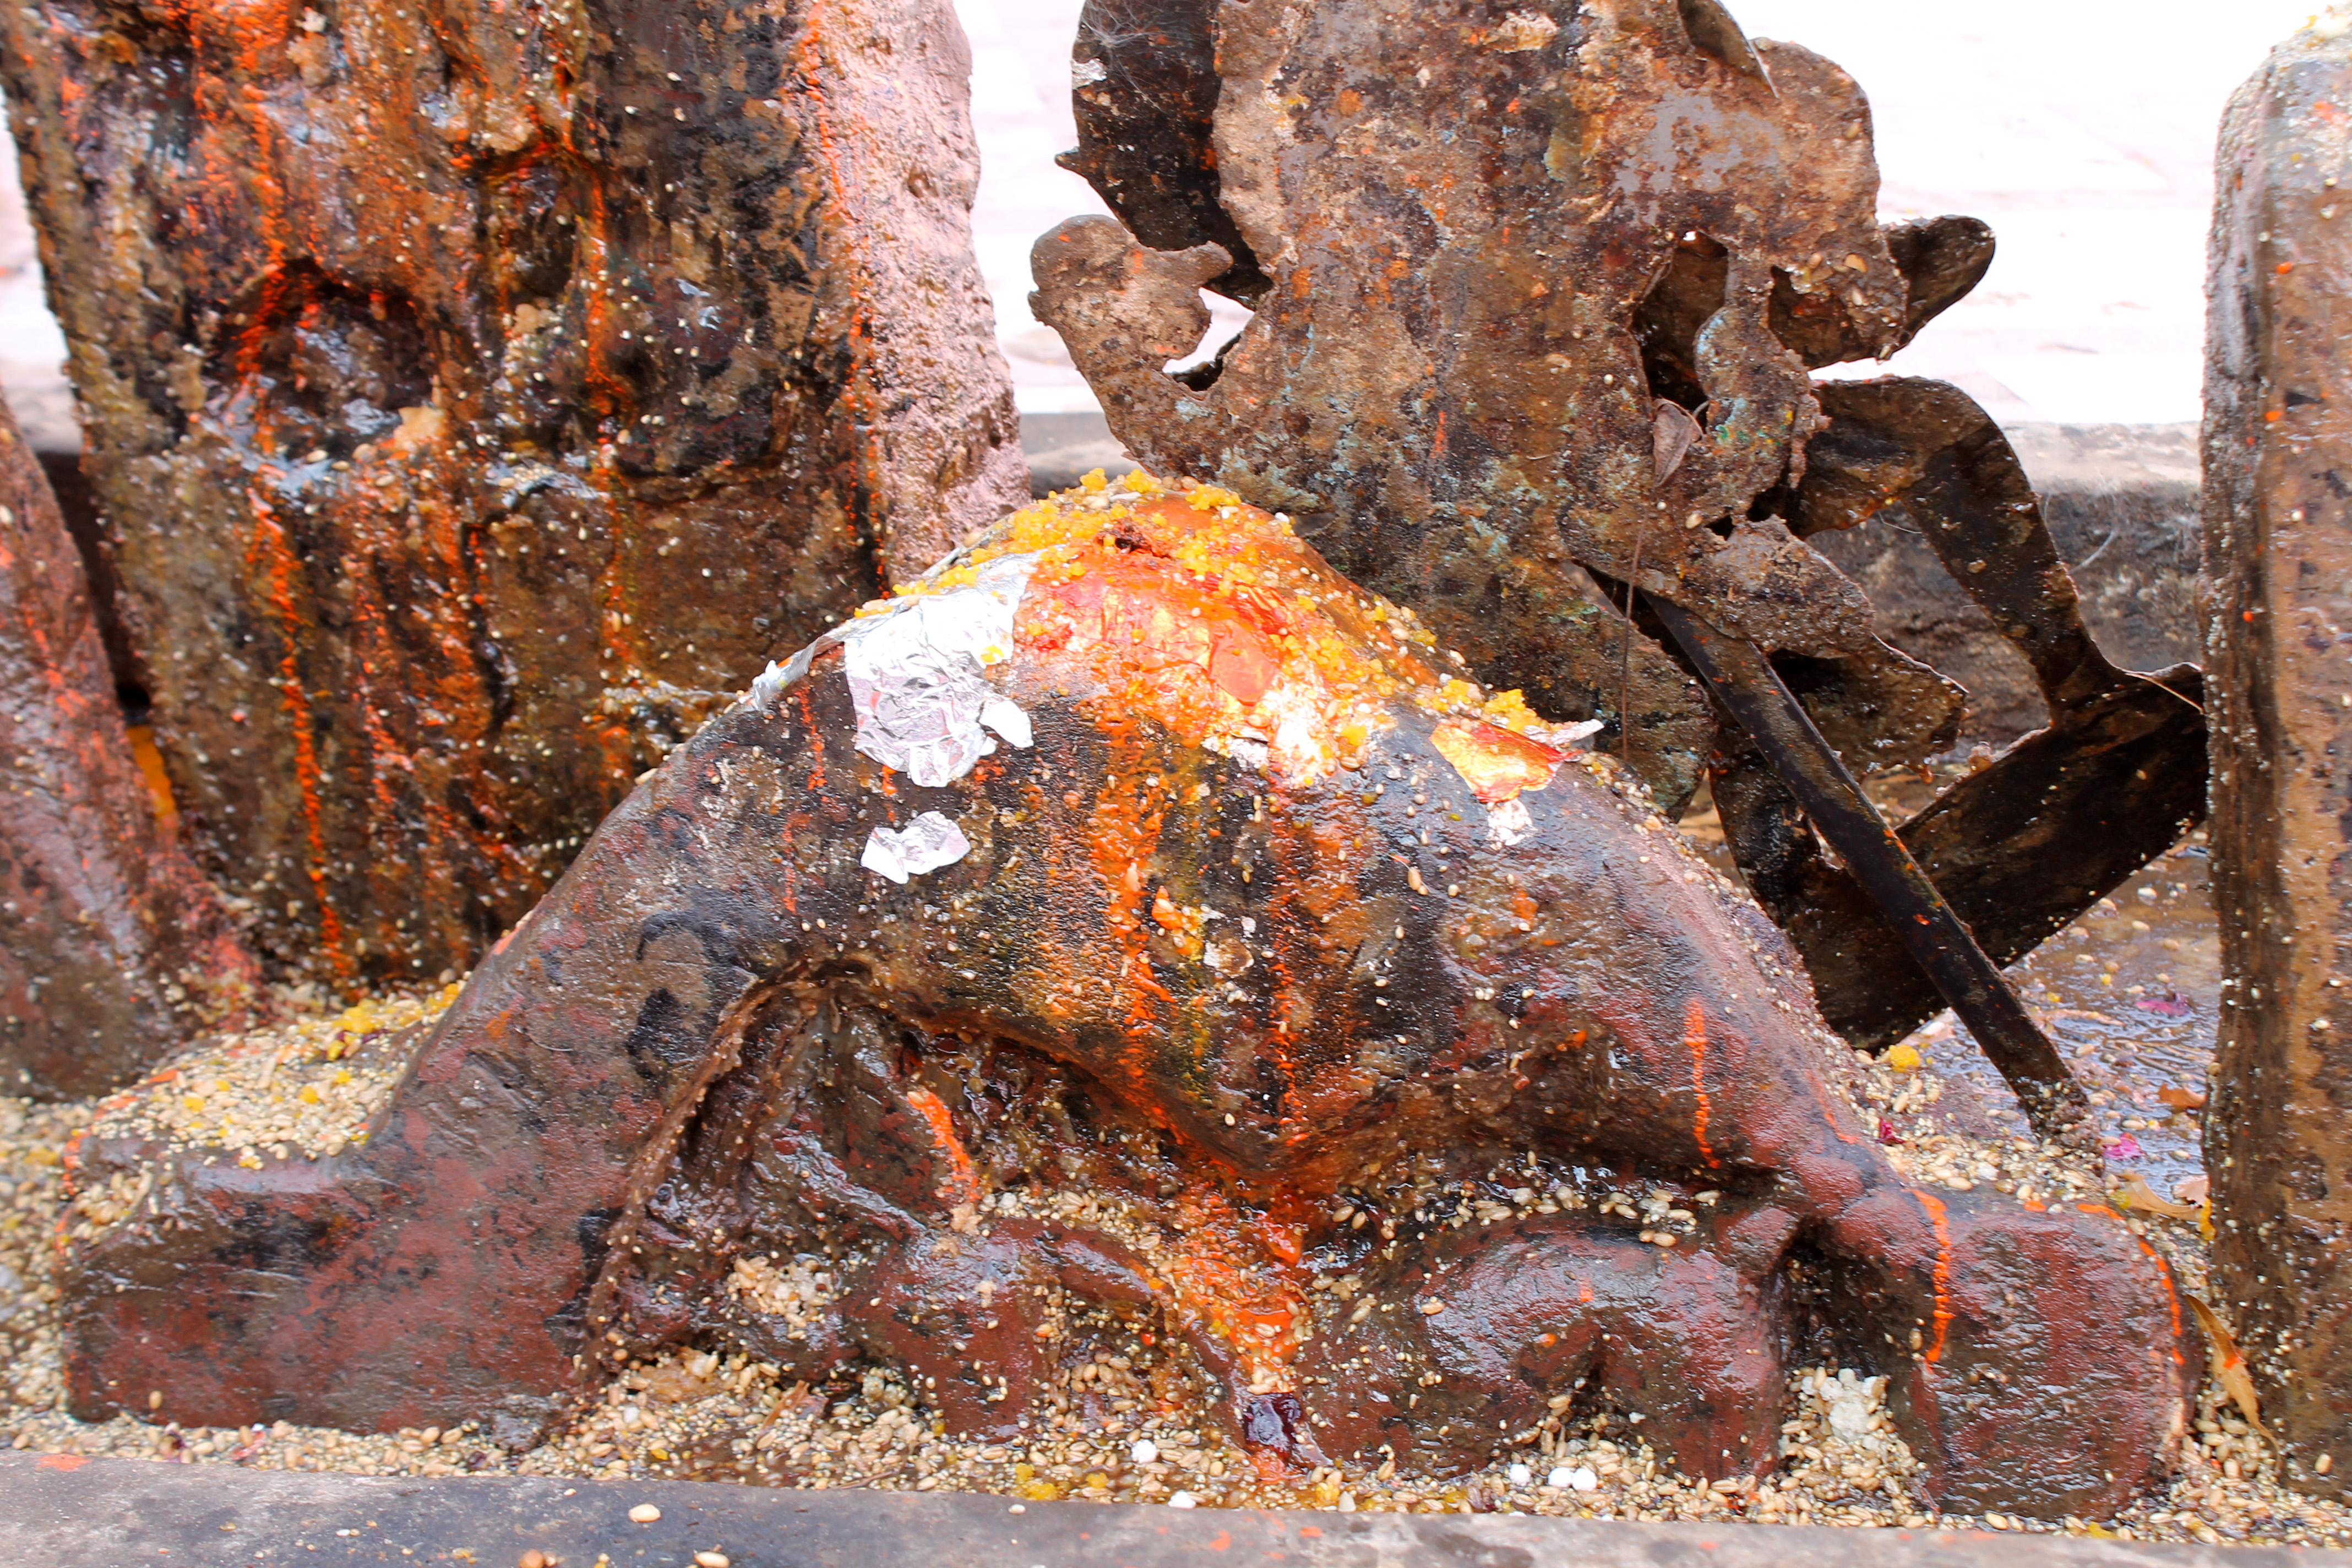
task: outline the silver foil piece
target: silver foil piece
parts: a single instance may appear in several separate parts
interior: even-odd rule
[[[856,713],[858,750],[928,788],[953,783],[997,746],[989,731],[1016,748],[1028,748],[1034,737],[1028,715],[988,684],[984,670],[1012,656],[1014,612],[1040,557],[1033,552],[998,558],[978,570],[975,582],[946,592],[897,599],[879,614],[864,616],[828,632],[782,665],[772,664],[752,685],[750,700],[765,705],[806,675],[815,656],[828,646],[840,646]],[[926,574],[935,576],[956,563],[952,555]]]
[[[971,846],[955,823],[939,812],[923,812],[903,830],[881,826],[873,828],[861,856],[860,865],[896,883],[904,884],[912,877],[957,862],[970,853]]]
[[[1489,806],[1487,819],[1490,842],[1497,847],[1514,847],[1523,841],[1535,831],[1531,815],[1524,800],[1516,797]]]

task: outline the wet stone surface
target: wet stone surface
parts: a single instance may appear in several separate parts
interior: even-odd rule
[[[2352,1148],[2343,1108],[2352,1017],[2344,989],[2352,905],[2346,872],[2352,796],[2341,762],[2352,689],[2345,661],[2352,559],[2340,475],[2352,444],[2346,363],[2331,350],[2344,331],[2352,253],[2336,219],[2347,134],[2332,118],[2352,82],[2352,51],[2340,14],[2333,13],[2279,47],[2233,99],[2221,131],[2208,287],[2210,308],[2203,446],[2205,622],[2211,695],[2216,903],[2233,1005],[2221,1017],[2216,1099],[2208,1122],[2223,1224],[2216,1243],[2218,1288],[2242,1305],[2242,1332],[2273,1350],[2256,1376],[2287,1450],[2337,1496],[2352,1480],[2352,1358],[2347,1358],[2343,1303],[2352,1289],[2344,1237],[2352,1219]]]
[[[1439,1479],[1382,1463],[1347,1463],[1271,1480],[1220,1426],[1169,1346],[1114,1333],[1045,1394],[1035,1428],[1004,1443],[947,1435],[919,1376],[888,1366],[806,1382],[758,1357],[671,1349],[624,1365],[614,1383],[534,1447],[511,1451],[485,1423],[363,1436],[286,1423],[226,1428],[75,1420],[65,1413],[52,1268],[55,1226],[87,1223],[97,1194],[65,1202],[61,1154],[76,1133],[233,1125],[275,1129],[287,1115],[271,1095],[362,1069],[407,1023],[429,1019],[443,999],[383,998],[355,1016],[310,994],[286,999],[291,1021],[266,1034],[208,1043],[140,1090],[99,1106],[1,1103],[0,1336],[10,1357],[0,1384],[0,1438],[21,1449],[280,1469],[417,1476],[499,1473],[720,1480],[764,1487],[985,1491],[1008,1497],[1423,1512],[1492,1510],[1576,1516],[1885,1525],[1969,1524],[2177,1541],[2352,1542],[2352,1512],[2282,1490],[2273,1459],[2212,1383],[2200,1389],[2196,1440],[2178,1479],[2108,1517],[2053,1521],[1935,1513],[1910,1495],[1916,1462],[1887,1428],[1883,1389],[1870,1374],[1826,1367],[1793,1373],[1775,1462],[1761,1486],[1721,1488],[1675,1476],[1633,1422],[1603,1412],[1559,1421],[1468,1474]],[[2168,1119],[2162,1090],[2201,1087],[2215,942],[2193,841],[2159,863],[2021,971],[2095,1096],[2109,1141],[2128,1132],[2143,1152],[2097,1164],[2023,1142],[2001,1085],[1939,1021],[1912,1037],[1917,1069],[1872,1068],[1864,1088],[1904,1142],[1888,1148],[1921,1177],[1948,1186],[2101,1194],[2137,1170],[2166,1197],[2198,1174],[2193,1111]],[[746,1268],[740,1286],[775,1305],[828,1303],[836,1281],[821,1258]],[[2201,1288],[2203,1246],[2193,1222],[2135,1213],[2128,1221],[2171,1258],[2190,1289]],[[1073,1219],[1097,1215],[1085,1193],[1061,1192],[1044,1210]],[[1704,810],[1691,823],[1696,847],[1709,852]],[[1508,1222],[1490,1208],[1469,1226]],[[208,1084],[201,1115],[185,1100]]]
[[[193,4],[152,26],[106,4],[68,3],[0,16],[18,160],[71,364],[129,647],[198,865],[222,887],[274,974],[299,968],[339,985],[408,984],[474,961],[551,886],[581,840],[712,702],[1024,495],[1013,404],[971,249],[970,50],[940,0],[878,0],[847,21],[822,7],[587,4],[557,11]]]
[[[2197,1281],[2195,1232],[2110,1210],[2107,1172],[2004,1134],[1990,1097],[1937,1074],[1951,1046],[1872,1063],[1809,1025],[1769,925],[1712,980],[1705,1039],[1625,945],[1543,924],[1608,901],[1512,879],[1507,836],[1475,846],[1454,820],[1526,817],[1557,866],[1596,834],[1639,892],[1702,933],[1738,899],[1603,762],[1466,682],[1419,686],[1412,624],[1346,632],[1319,657],[1385,649],[1328,695],[1338,721],[1272,736],[1288,769],[1406,723],[1454,730],[1428,743],[1456,772],[1518,786],[1500,804],[1402,788],[1407,756],[1340,767],[1324,823],[1384,805],[1426,859],[1389,871],[1485,964],[1527,942],[1556,963],[1596,956],[1621,1075],[1587,1089],[1483,1079],[1476,1060],[1447,1067],[1444,1099],[1399,1073],[1414,1157],[1388,1159],[1395,1118],[1255,1145],[1263,1104],[1159,1066],[1024,1025],[1005,1034],[924,1024],[927,962],[951,994],[1034,941],[968,912],[980,859],[1043,851],[1017,827],[1038,800],[991,795],[993,824],[953,797],[1049,766],[1063,795],[1097,787],[1053,693],[1102,680],[1093,664],[1029,666],[1094,584],[1125,584],[1149,607],[1171,561],[1192,561],[1205,630],[1225,635],[1225,593],[1268,611],[1298,593],[1342,628],[1383,623],[1220,493],[1154,498],[1146,482],[1017,519],[992,546],[1043,548],[1047,595],[1021,616],[1011,682],[973,688],[973,709],[1007,741],[1023,728],[987,695],[1012,693],[1035,730],[961,785],[921,790],[833,744],[818,753],[825,778],[865,778],[893,822],[950,811],[966,854],[899,887],[877,870],[848,909],[797,881],[800,946],[862,956],[896,983],[749,1017],[646,1157],[644,1110],[595,1082],[557,1079],[533,1095],[543,1153],[516,1194],[597,1201],[582,1182],[629,1167],[602,1279],[532,1279],[478,1244],[442,1252],[437,1293],[411,1304],[314,1275],[344,1300],[341,1331],[321,1340],[254,1292],[206,1293],[247,1214],[300,1215],[320,1188],[414,1205],[413,1236],[486,1210],[466,1184],[509,1181],[501,1167],[443,1159],[430,1183],[400,1175],[424,1134],[486,1142],[478,1108],[499,1092],[449,1054],[550,1016],[532,966],[613,924],[592,907],[540,913],[435,1025],[442,997],[316,1015],[267,1038],[222,1045],[109,1107],[68,1150],[71,1334],[26,1343],[19,1442],[257,1464],[457,1473],[489,1468],[1182,1501],[1880,1522],[2069,1514],[2162,1533],[2138,1487],[2053,1492],[2053,1465],[2117,1459],[2161,1489],[2171,1458],[2136,1437],[2189,1379],[2128,1370],[2166,1347],[2140,1239]],[[1271,846],[1220,896],[1196,895],[1137,850],[1099,871],[1154,960],[1072,964],[1098,990],[1202,965],[1207,1005],[1235,1006],[1240,957],[1309,984],[1328,922],[1276,929],[1286,851]],[[399,1336],[510,1327],[583,1288],[598,1354],[556,1397],[473,1407],[432,1387]],[[2306,1533],[2336,1518],[2285,1512],[2208,1395],[2220,1493],[2205,1528]],[[845,738],[864,657],[896,634],[877,621],[782,693],[787,719]],[[1455,1026],[1442,966],[1412,987],[1349,990],[1360,1047]],[[756,754],[729,739],[775,722],[756,701],[672,759],[665,813],[687,814]],[[1112,640],[1124,703],[1181,727],[1223,713],[1183,662],[1137,664]],[[1471,972],[1465,1016],[1510,993],[1488,1027],[1526,1060],[1559,1027],[1507,973]],[[983,548],[902,607],[988,634],[992,567]],[[1114,769],[1114,798],[1208,803],[1172,759],[1149,751]],[[1922,1401],[2004,1416],[1990,1447],[1918,1447]],[[643,1072],[592,1052],[597,1016],[649,1015],[606,994],[566,1022],[566,1070]],[[214,1387],[227,1356],[298,1402],[223,1421]],[[376,1416],[392,1433],[354,1437],[302,1421],[354,1419],[382,1362],[418,1414]],[[1302,784],[1272,780],[1212,825],[1236,837],[1300,808]],[[661,994],[688,994],[693,947],[653,944]],[[1774,1195],[1822,1225],[1810,1250],[1787,1254]],[[625,815],[587,859],[649,854]],[[1954,1287],[1948,1332],[1903,1270]],[[371,1062],[414,1061],[388,1103],[369,1092]],[[1386,917],[1348,938],[1407,963]],[[189,1300],[235,1308],[226,1331],[170,1315]],[[1593,1107],[1685,1153],[1646,1156]],[[852,857],[874,837],[854,815],[827,828]],[[1435,710],[1363,705],[1383,680]],[[607,868],[583,889],[675,886]],[[1138,1117],[1142,1110],[1191,1129],[1192,1154]],[[1310,1034],[1265,1047],[1290,1061],[1325,1044]],[[57,1209],[57,1186],[34,1172],[26,1201]],[[275,1268],[341,1267],[318,1247]],[[57,1333],[55,1285],[30,1322]],[[1255,667],[1208,664],[1248,690]],[[729,1164],[758,1127],[753,1165]]]
[[[200,1031],[245,1022],[258,973],[223,901],[182,850],[169,801],[152,794],[120,707],[82,560],[41,468],[11,418],[0,410],[0,688],[9,695],[0,709],[0,1089],[41,1097],[86,1095],[120,1086]]]
[[[2211,1067],[2221,977],[2207,877],[2208,855],[2201,833],[2193,836],[2009,972],[2045,1021],[2091,1097],[2100,1143],[2110,1174],[2118,1181],[2137,1173],[2163,1198],[2179,1198],[2184,1184],[2203,1179],[2201,1116]],[[2001,1129],[2022,1129],[2003,1086],[1946,1015],[1918,1032],[1911,1042],[1945,1074],[1980,1089]]]
[[[1717,729],[1682,667],[1654,642],[1678,611],[1769,652],[1831,748],[1858,769],[1916,763],[1952,743],[1969,694],[1874,636],[1897,630],[1821,546],[1898,506],[1956,597],[2028,665],[2049,728],[1899,827],[1912,851],[1995,963],[2012,962],[2113,888],[2202,816],[2206,783],[2193,668],[2146,681],[2117,668],[2093,636],[2024,467],[1991,419],[1955,386],[1906,377],[1812,381],[1810,371],[1888,354],[1977,284],[1995,249],[1987,226],[1959,215],[1880,226],[1869,110],[1860,82],[1797,44],[1751,38],[1714,2],[1559,9],[1380,3],[1310,11],[1236,0],[1104,1],[1088,8],[1074,61],[1078,171],[1118,216],[1070,219],[1036,242],[1033,309],[1062,336],[1124,446],[1156,471],[1209,479],[1297,516],[1300,531],[1353,580],[1409,604],[1490,683],[1518,687],[1545,718],[1601,721],[1606,740],[1677,817],[1704,768],[1756,900],[1803,954],[1824,1020],[1853,1045],[1885,1048],[1944,1005],[1859,875],[1821,852],[1783,781],[1812,742]],[[1255,311],[1210,363],[1168,370],[1203,334],[1205,289]],[[2044,1042],[2003,1046],[2017,1081],[2053,1077]],[[2015,710],[2019,692],[1992,690],[1989,707]]]

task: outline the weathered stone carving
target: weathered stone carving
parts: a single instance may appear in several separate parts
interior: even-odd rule
[[[76,1180],[94,1194],[158,1178],[72,1256],[68,1312],[76,1407],[220,1423],[285,1418],[368,1427],[544,1415],[622,1355],[683,1341],[745,1349],[813,1378],[867,1356],[909,1368],[951,1430],[1016,1432],[1065,1356],[1090,1355],[1105,1313],[1183,1342],[1235,1432],[1274,1468],[1392,1449],[1439,1473],[1483,1462],[1505,1426],[1565,1394],[1643,1414],[1649,1441],[1695,1475],[1753,1473],[1772,1459],[1786,1366],[1813,1352],[1892,1376],[1895,1417],[1941,1507],[2100,1514],[2162,1469],[2182,1426],[2187,1373],[2167,1270],[2109,1214],[1907,1186],[1839,1091],[1853,1058],[1820,1027],[1792,950],[1749,902],[1691,853],[1615,763],[1459,678],[1412,615],[1347,584],[1280,523],[1215,489],[1136,484],[1027,510],[942,563],[918,588],[765,677],[645,782],[457,999],[358,1149],[250,1164],[100,1133],[76,1152]],[[1494,1198],[1507,1221],[1457,1231],[1438,1196]],[[1547,1215],[1508,1191],[1520,1181],[1566,1200]],[[1092,1198],[1080,1216],[1045,1201],[1074,1184]]]
[[[1773,334],[1775,314],[1803,313],[1835,359],[1890,349],[1908,336],[1911,287],[1876,222],[1866,109],[1851,79],[1804,49],[1781,46],[1719,60],[1688,40],[1671,5],[1585,6],[1571,18],[1480,6],[1227,5],[1168,6],[1161,29],[1120,28],[1118,58],[1165,59],[1160,32],[1214,34],[1218,44],[1210,190],[1273,287],[1253,299],[1257,319],[1193,385],[1161,374],[1207,327],[1195,289],[1222,278],[1235,257],[1209,235],[1181,249],[1163,222],[1146,250],[1108,219],[1076,220],[1038,243],[1038,310],[1061,331],[1122,438],[1148,465],[1226,482],[1258,503],[1289,511],[1345,573],[1426,612],[1482,670],[1559,713],[1616,712],[1621,660],[1578,563],[1685,604],[1770,647],[1900,667],[1874,642],[1860,591],[1754,502],[1788,478],[1817,416],[1803,358]],[[1704,735],[1695,696],[1646,645],[1634,657],[1656,692],[1632,735],[1670,805],[1691,786]],[[1079,165],[1123,211],[1141,203],[1134,160],[1181,142],[1132,135],[1132,144],[1081,145]],[[1137,117],[1156,83],[1114,68],[1080,95],[1092,121]],[[1945,695],[1925,731],[1947,725],[1956,700]]]
[[[1811,369],[1891,353],[1977,283],[1993,254],[1984,224],[1954,216],[1880,228],[1867,103],[1849,76],[1799,45],[1748,40],[1714,0],[1610,0],[1571,7],[1225,0],[1094,0],[1076,50],[1080,147],[1071,161],[1125,220],[1074,219],[1037,244],[1035,309],[1061,331],[1127,446],[1159,470],[1219,479],[1256,503],[1286,510],[1342,572],[1414,607],[1495,683],[1521,687],[1549,718],[1601,717],[1673,816],[1709,756],[1709,728],[1675,662],[1594,605],[1592,571],[1619,596],[1628,582],[1770,652],[1830,744],[1856,773],[1915,763],[1951,742],[1964,693],[1870,637],[1868,602],[1804,537],[1859,522],[1892,502],[1938,520],[1937,552],[2037,671],[2053,725],[1901,830],[1994,959],[2013,960],[2170,845],[2201,812],[2202,748],[2193,669],[2143,679],[2115,668],[2090,640],[2030,489],[2000,431],[1956,389],[1917,381],[1813,384]],[[1829,1021],[1856,1044],[1888,1044],[1942,1003],[1851,877],[1827,868],[1785,787],[1733,726],[1712,756],[1715,795],[1751,884],[1805,953]],[[1247,300],[1257,314],[1211,366],[1170,376],[1206,327],[1202,286]]]
[[[205,3],[160,12],[110,0],[67,0],[0,17],[1,67],[139,654],[152,689],[157,736],[204,865],[255,906],[273,960],[331,978],[409,977],[466,963],[530,906],[667,738],[635,724],[635,694],[658,686],[707,701],[1024,497],[1013,412],[965,226],[977,170],[964,109],[969,55],[939,0],[735,5]]]
[[[719,675],[629,662],[631,612],[596,599],[596,706],[679,742],[479,968],[355,1142],[281,1153],[181,1146],[124,1120],[79,1145],[67,1313],[77,1409],[380,1427],[484,1417],[519,1445],[626,1358],[681,1343],[740,1349],[814,1379],[873,1360],[907,1368],[955,1431],[1018,1433],[1068,1359],[1148,1321],[1269,1473],[1381,1452],[1437,1474],[1473,1467],[1557,1399],[1633,1413],[1669,1463],[1714,1479],[1772,1462],[1788,1367],[1815,1355],[1891,1379],[1893,1415],[1940,1508],[2102,1514],[2169,1466],[2189,1377],[2168,1270],[2105,1210],[1911,1187],[1842,1090],[1853,1058],[1822,1027],[1794,945],[1683,845],[1630,769],[1581,746],[1611,714],[1617,747],[1679,807],[1714,730],[1689,677],[1638,631],[1636,588],[1776,651],[1843,752],[1915,760],[1948,738],[1961,694],[1870,636],[1867,602],[1801,536],[1903,496],[1995,550],[1980,597],[2008,612],[2065,725],[2125,708],[2133,741],[2175,723],[2088,646],[2037,516],[2016,510],[2001,448],[1927,388],[1817,389],[1811,367],[1894,347],[1981,273],[1990,237],[1965,219],[1881,232],[1860,91],[1817,56],[1747,40],[1711,0],[1601,0],[1572,10],[1229,3],[1087,46],[1125,118],[1091,119],[1077,163],[1148,217],[1065,226],[1039,245],[1040,298],[1137,450],[1187,479],[1089,489],[982,531],[898,599],[831,628],[711,716]],[[504,418],[494,463],[436,422],[441,387],[371,454],[410,475],[552,476],[504,505],[545,552],[628,504],[694,510],[751,463],[680,394],[649,437],[566,345],[610,300],[568,275],[526,327],[585,415],[531,432],[513,382],[481,387],[468,418]],[[759,132],[708,130],[699,164],[626,115],[702,90],[761,124],[749,85],[659,81],[667,43],[610,53],[578,104],[493,94],[427,104],[475,151],[563,112],[694,194],[670,218],[717,213],[719,178],[773,174],[822,241],[841,241],[839,134],[857,94],[825,72],[828,12],[811,10],[751,51],[799,39],[798,147],[758,163]],[[241,485],[297,483],[257,415],[289,380],[230,348],[237,396],[188,413]],[[774,272],[719,298],[718,336],[656,340],[724,381],[776,312]],[[1199,374],[1164,374],[1202,331],[1201,285],[1255,301],[1250,331]],[[816,387],[886,384],[815,299]],[[1774,912],[1835,903],[1837,877],[1764,833],[1787,881]],[[542,136],[566,179],[640,216],[663,202]],[[680,573],[664,604],[752,646],[740,611]],[[882,505],[775,569],[847,573]],[[670,222],[656,252],[742,257],[739,235]],[[344,42],[322,16],[292,68],[331,84]],[[2000,775],[2084,785],[2067,751]],[[1768,794],[1727,787],[1727,816],[1770,826]],[[773,423],[761,460],[816,483]],[[1455,1227],[1439,1200],[1491,1199],[1486,1225]]]
[[[2084,623],[2074,584],[2049,535],[2037,499],[2006,439],[1972,399],[1947,384],[1889,378],[1818,386],[1828,426],[1812,441],[1793,527],[1801,535],[1852,526],[1890,504],[1902,504],[1944,566],[2031,668],[2050,721],[1900,826],[1900,833],[1988,953],[2002,964],[2022,956],[2173,844],[2203,816],[2205,723],[2200,671],[2189,664],[2146,675],[2116,668]],[[1832,868],[1777,776],[1736,736],[1714,774],[1717,802],[1753,892],[1796,942],[1833,1027],[1856,1045],[1889,1046],[1946,1005],[1844,868]],[[1864,756],[1883,715],[1848,699],[1832,665],[1806,695],[1825,729],[1854,736],[1840,751]]]
[[[190,863],[157,808],[125,729],[79,554],[40,468],[5,408],[0,408],[0,687],[9,694],[0,717],[0,1093],[85,1096],[121,1084],[200,1029],[234,1016],[253,1002],[257,973],[217,895]]]
[[[2352,1272],[2344,1247],[2352,1150],[2344,1130],[2345,1075],[2352,1058],[2352,1010],[2341,987],[2352,930],[2344,744],[2352,705],[2343,628],[2352,624],[2352,525],[2344,504],[2352,386],[2337,346],[2352,318],[2352,247],[2335,223],[2347,145],[2340,106],[2352,87],[2352,47],[2313,30],[2284,45],[2232,100],[2221,142],[2210,267],[2204,458],[2210,704],[2212,710],[2214,897],[2227,974],[2206,1153],[2215,1197],[2217,1287],[2261,1385],[2263,1409],[2300,1487],[2340,1494],[2352,1469],[2352,1355],[2343,1308]]]

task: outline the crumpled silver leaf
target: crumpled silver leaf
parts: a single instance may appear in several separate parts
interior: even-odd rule
[[[939,812],[923,812],[902,830],[879,826],[871,830],[859,864],[896,883],[905,883],[913,875],[924,873],[958,861],[970,852],[971,846],[955,823]]]
[[[996,749],[990,730],[1017,748],[1027,748],[1034,738],[1028,715],[988,684],[984,669],[1012,654],[1015,610],[1039,557],[1034,552],[1002,557],[979,569],[975,582],[945,593],[912,595],[826,633],[782,665],[772,665],[752,685],[751,700],[765,704],[804,676],[817,652],[839,644],[857,716],[857,750],[929,788],[951,783]],[[952,554],[930,570],[934,576],[957,562]]]

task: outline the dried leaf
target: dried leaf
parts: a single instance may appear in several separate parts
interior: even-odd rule
[[[2247,1365],[2228,1329],[2208,1305],[2193,1296],[2187,1298],[2210,1342],[2215,1370],[2225,1390],[2254,1432],[2268,1441],[2274,1441],[2261,1420],[2258,1399]]]
[[[2207,1176],[2200,1175],[2187,1178],[2175,1185],[2173,1195],[2177,1201],[2196,1205],[2205,1204],[2210,1196],[2210,1182]]]
[[[2196,1207],[2163,1198],[2150,1187],[2142,1173],[2133,1173],[2125,1177],[2112,1195],[2116,1205],[2186,1221],[2195,1221],[2200,1215]]]
[[[1668,400],[1659,399],[1655,405],[1654,433],[1654,461],[1658,479],[1663,482],[1680,467],[1690,448],[1703,432],[1702,428],[1687,411]]]
[[[2167,1086],[2158,1089],[2158,1098],[2161,1102],[2178,1111],[2193,1111],[2205,1110],[2208,1102],[2206,1093]]]

